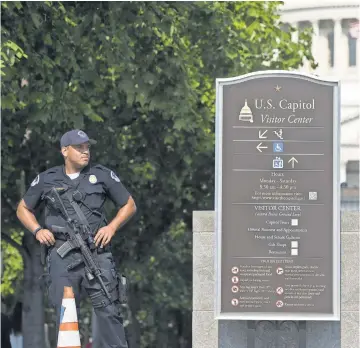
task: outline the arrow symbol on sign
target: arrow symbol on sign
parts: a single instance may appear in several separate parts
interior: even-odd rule
[[[261,146],[262,144],[262,142],[258,144],[257,147],[256,147],[259,152],[262,152],[261,148],[262,149],[266,149],[269,147],[265,146]]]
[[[293,157],[287,162],[292,164],[292,168],[294,168],[295,162],[298,163],[298,160],[294,157]]]
[[[264,136],[268,131],[269,130],[265,130],[262,134],[261,130],[259,130],[259,139],[266,139],[267,137],[268,136]]]

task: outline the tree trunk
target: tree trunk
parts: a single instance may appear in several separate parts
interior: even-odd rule
[[[175,348],[177,347],[174,345],[169,345],[169,318],[167,310],[163,308],[157,311],[158,317],[159,318],[155,318],[155,325],[157,326],[155,329],[157,333],[156,342],[156,347],[162,348],[166,348],[170,347]]]
[[[24,262],[24,286],[23,309],[22,323],[23,339],[23,348],[45,348],[44,329],[44,310],[43,293],[44,287],[42,278],[40,278],[43,273],[43,267],[40,260],[40,247],[31,234],[25,233],[23,246],[24,244],[30,258]]]

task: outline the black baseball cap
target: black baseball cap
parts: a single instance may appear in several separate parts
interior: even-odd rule
[[[92,139],[89,139],[88,135],[83,131],[79,129],[75,129],[65,133],[61,138],[60,143],[61,147],[65,147],[71,145],[78,145],[83,143],[88,142],[91,144],[96,144],[96,141]]]

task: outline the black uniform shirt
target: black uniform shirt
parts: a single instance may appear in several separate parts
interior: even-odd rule
[[[65,188],[72,194],[76,191],[80,192],[80,200],[75,200],[78,204],[88,221],[93,233],[95,233],[100,226],[104,226],[103,206],[107,197],[111,199],[118,210],[126,204],[130,195],[115,173],[109,169],[101,165],[97,164],[92,166],[89,165],[82,170],[78,178],[72,180],[66,175],[64,166],[59,166],[51,168],[39,174],[34,180],[23,198],[28,208],[35,210],[46,194],[53,187],[59,188],[61,187]],[[59,212],[54,210],[47,204],[45,216],[45,228],[52,230],[51,226],[54,225],[66,227],[65,221]],[[79,221],[75,212],[69,201],[65,195],[61,195],[65,206],[71,217]]]

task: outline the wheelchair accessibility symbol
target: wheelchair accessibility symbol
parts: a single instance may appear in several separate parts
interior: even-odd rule
[[[284,143],[282,142],[274,142],[273,145],[273,152],[279,153],[284,151]]]

